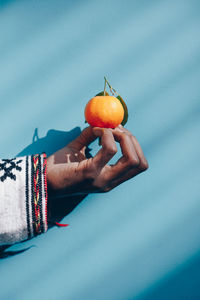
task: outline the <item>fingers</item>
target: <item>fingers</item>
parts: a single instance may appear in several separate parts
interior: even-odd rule
[[[119,125],[119,128],[116,130],[121,130],[128,135],[131,139],[134,145],[136,153],[137,153],[139,160],[139,166],[141,170],[146,170],[148,167],[148,163],[145,157],[141,147],[135,136],[132,135],[128,130],[123,127],[124,126]]]
[[[117,152],[117,147],[111,130],[110,129],[100,128],[94,128],[93,131],[96,136],[101,138],[101,144],[102,148],[99,151],[93,158],[93,162],[95,166],[98,170],[102,169],[111,159]]]
[[[135,176],[148,168],[148,164],[145,158],[142,150],[136,138],[127,130],[121,126],[114,129],[88,127],[73,141],[65,148],[62,149],[52,156],[48,160],[48,181],[53,189],[58,190],[66,190],[70,193],[72,191],[87,192],[105,192],[110,190],[127,180]],[[92,158],[86,159],[84,155],[82,160],[68,161],[68,155],[75,155],[82,153],[87,145],[88,145],[98,137],[101,138],[101,147],[97,154]],[[108,163],[117,152],[116,142],[120,143],[122,153],[122,157],[113,165],[109,165]],[[56,162],[55,155],[59,157]]]
[[[141,147],[139,143],[136,138],[137,137],[132,136],[132,139],[135,146],[136,151],[140,160],[140,164],[139,166],[141,171],[146,171],[144,170],[148,169],[149,166],[147,161],[145,157]]]
[[[94,128],[90,127],[88,127],[82,131],[78,138],[77,138],[68,145],[68,147],[73,148],[79,151],[88,145],[98,137],[101,138],[101,145],[102,147],[97,154],[93,157],[92,161],[95,167],[95,168],[100,169],[104,167],[116,153],[117,152],[117,148],[111,129],[95,127]]]
[[[106,192],[144,171],[148,168],[148,164],[145,158],[142,150],[138,142],[134,136],[130,132],[126,130],[122,127],[119,127],[113,130],[109,129],[100,129],[100,132],[96,131],[101,138],[102,144],[102,148],[93,159],[92,165],[95,166],[95,170],[99,172],[95,174],[94,181],[94,185],[99,189],[97,191]],[[107,165],[108,161],[113,157],[117,150],[115,140],[120,143],[122,153],[122,157],[118,160],[116,164],[111,166]],[[92,173],[89,174],[92,175]]]
[[[68,147],[76,149],[78,151],[82,150],[83,148],[91,143],[95,140],[97,136],[95,135],[92,127],[90,126],[86,128],[85,128],[78,137],[69,144],[67,145]]]
[[[139,144],[135,137],[127,130],[125,129],[121,126],[120,126],[112,131],[114,137],[120,144],[123,156],[118,160],[116,164],[112,166],[112,173],[110,179],[112,181],[115,183],[115,186],[131,178],[144,171],[148,168],[148,164],[147,161]]]
[[[77,174],[82,174],[83,178],[79,181],[89,180],[90,185],[90,189],[94,188],[94,190],[106,192],[120,184],[144,171],[148,168],[148,163],[136,138],[127,130],[121,126],[116,127],[118,128],[112,129],[94,127],[96,128],[88,127],[82,131],[81,135],[70,144],[71,147],[81,152],[83,148],[88,145],[98,137],[101,138],[101,148],[96,155],[92,158],[82,161],[79,165]],[[108,163],[117,152],[116,140],[118,143],[119,141],[122,153],[122,156],[115,165],[108,165]]]
[[[135,146],[131,138],[131,136],[121,129],[117,128],[112,132],[116,141],[120,143],[120,145],[122,153],[123,156],[119,159],[115,166],[116,171],[127,166],[127,167],[138,166],[140,162],[136,151]]]

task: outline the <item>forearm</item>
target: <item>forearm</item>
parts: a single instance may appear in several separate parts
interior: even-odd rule
[[[46,155],[35,155],[33,156],[21,157],[10,160],[0,160],[0,245],[11,244],[25,240],[44,232],[47,231],[47,201],[46,168]]]

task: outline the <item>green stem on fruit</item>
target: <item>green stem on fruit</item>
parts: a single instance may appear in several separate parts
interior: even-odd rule
[[[104,75],[105,82],[104,91],[104,95],[105,97],[106,84],[107,84],[109,88],[112,95],[114,96],[115,95],[119,96],[119,95],[116,91],[110,84],[107,80],[105,76]]]
[[[106,94],[106,85],[107,81],[105,75],[104,77],[105,82],[104,85],[104,97]]]

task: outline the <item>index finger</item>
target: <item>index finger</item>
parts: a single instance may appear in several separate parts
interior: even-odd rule
[[[101,137],[101,143],[102,147],[98,152],[93,158],[93,162],[97,169],[102,169],[111,159],[117,152],[117,148],[113,135],[112,131],[110,129],[100,128],[94,128],[94,130],[93,130],[96,135],[96,136]]]
[[[78,151],[82,150],[83,148],[87,146],[94,141],[97,137],[94,132],[92,127],[90,126],[88,127],[86,127],[77,138],[68,144],[68,147],[70,147],[77,150]]]
[[[112,131],[114,136],[115,140],[119,142],[120,144],[121,149],[122,153],[122,157],[117,161],[115,165],[112,166],[113,172],[113,177],[117,177],[127,172],[131,169],[136,168],[138,167],[140,163],[140,159],[139,158],[132,139],[130,135],[125,132],[117,128]]]
[[[119,129],[115,128],[117,129],[115,130],[120,130],[124,132],[128,135],[129,135],[134,145],[136,153],[137,153],[140,163],[139,164],[140,169],[142,170],[144,169],[145,171],[148,167],[148,163],[145,157],[142,149],[138,141],[135,136],[130,133],[132,132],[130,132],[122,126],[120,124],[118,128]]]

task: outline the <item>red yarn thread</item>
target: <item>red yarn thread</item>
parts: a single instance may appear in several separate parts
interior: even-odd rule
[[[53,223],[59,227],[66,227],[70,225],[68,224],[63,224],[56,222]]]

